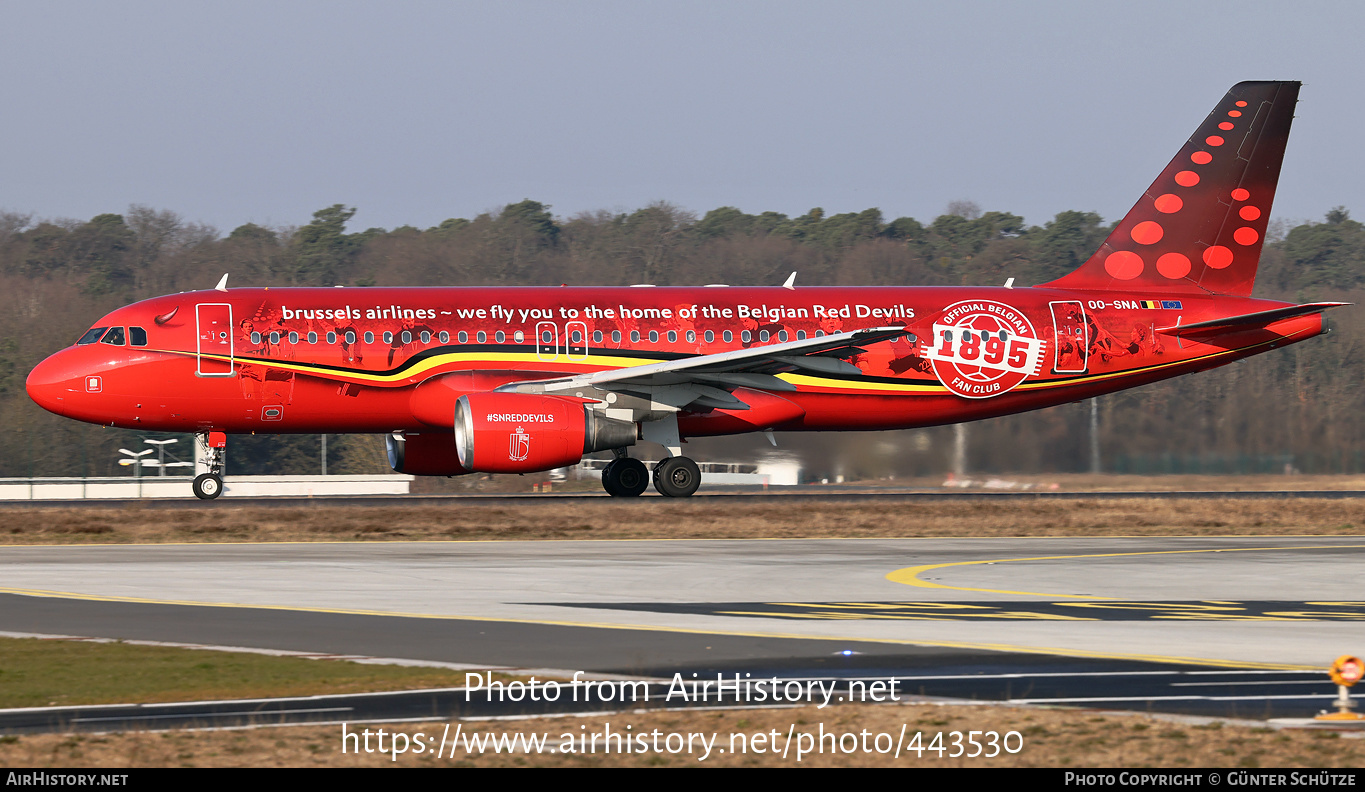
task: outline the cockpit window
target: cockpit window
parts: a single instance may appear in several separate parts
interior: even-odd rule
[[[102,343],[114,345],[125,345],[125,335],[123,327],[111,327],[101,340]]]
[[[135,346],[147,346],[147,334],[144,328],[135,326],[130,326],[128,330],[130,345]]]
[[[83,345],[95,343],[102,337],[108,328],[106,327],[95,327],[86,332],[77,342],[77,345]]]

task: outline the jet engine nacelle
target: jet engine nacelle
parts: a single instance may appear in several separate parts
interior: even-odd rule
[[[424,434],[408,434],[401,436],[391,434],[386,436],[386,447],[389,464],[395,472],[413,475],[442,476],[463,475],[472,472],[458,463],[453,434],[434,432]]]
[[[457,400],[455,411],[455,444],[460,464],[473,471],[496,473],[522,473],[546,470],[576,464],[585,453],[634,445],[638,433],[633,422],[604,417],[577,399],[531,394],[482,392],[463,395]]]

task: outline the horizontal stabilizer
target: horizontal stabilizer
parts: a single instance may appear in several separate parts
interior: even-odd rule
[[[1293,306],[1188,324],[1157,328],[1156,332],[1169,335],[1192,336],[1208,336],[1243,330],[1262,328],[1276,321],[1317,313],[1351,304],[1338,302],[1320,302]]]

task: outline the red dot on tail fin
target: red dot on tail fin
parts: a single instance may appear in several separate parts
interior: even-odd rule
[[[1225,246],[1215,245],[1204,251],[1203,258],[1204,262],[1209,266],[1215,269],[1221,269],[1225,268],[1231,264],[1233,260],[1233,255],[1231,250]]]
[[[1236,188],[1231,193],[1232,198],[1237,201],[1244,201],[1248,199],[1250,194],[1246,189],[1240,188]]]
[[[1220,146],[1225,142],[1223,138],[1219,136],[1209,136],[1205,141],[1207,145],[1215,147]]]
[[[1212,161],[1212,156],[1209,152],[1203,151],[1197,151],[1192,153],[1190,159],[1197,164],[1206,164]]]
[[[1192,171],[1180,171],[1175,176],[1175,182],[1181,186],[1190,187],[1197,185],[1200,181],[1198,174]]]
[[[1252,206],[1243,206],[1239,211],[1239,216],[1244,220],[1249,221],[1253,221],[1259,218],[1261,214],[1259,208]]]
[[[1182,278],[1190,272],[1192,265],[1188,257],[1182,254],[1174,252],[1165,254],[1158,258],[1156,265],[1159,273],[1167,278],[1174,279]]]
[[[1107,272],[1113,277],[1120,280],[1130,280],[1139,276],[1144,268],[1144,262],[1138,254],[1128,251],[1117,251],[1109,255],[1105,260],[1104,265]]]
[[[1243,227],[1236,230],[1233,235],[1235,241],[1242,245],[1251,245],[1257,242],[1259,235],[1256,230],[1249,227]]]
[[[1143,245],[1150,245],[1160,241],[1164,234],[1164,230],[1161,225],[1153,221],[1143,221],[1134,226],[1130,233],[1134,241]]]
[[[1160,196],[1155,200],[1154,205],[1159,212],[1170,214],[1177,212],[1183,207],[1183,200],[1174,194],[1167,193]]]

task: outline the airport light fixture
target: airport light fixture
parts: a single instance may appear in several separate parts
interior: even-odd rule
[[[143,443],[155,446],[158,453],[158,460],[154,463],[149,461],[142,464],[146,465],[158,467],[160,476],[166,476],[165,468],[169,467],[178,467],[193,466],[193,463],[178,462],[167,464],[165,461],[165,446],[169,444],[177,443],[178,439],[172,438],[162,440],[144,439]]]
[[[130,457],[118,460],[118,464],[125,466],[135,466],[135,476],[141,476],[141,468],[143,465],[154,464],[151,460],[142,460],[143,456],[153,453],[153,449],[147,449],[139,452],[135,452],[124,448],[119,448],[119,452]]]

